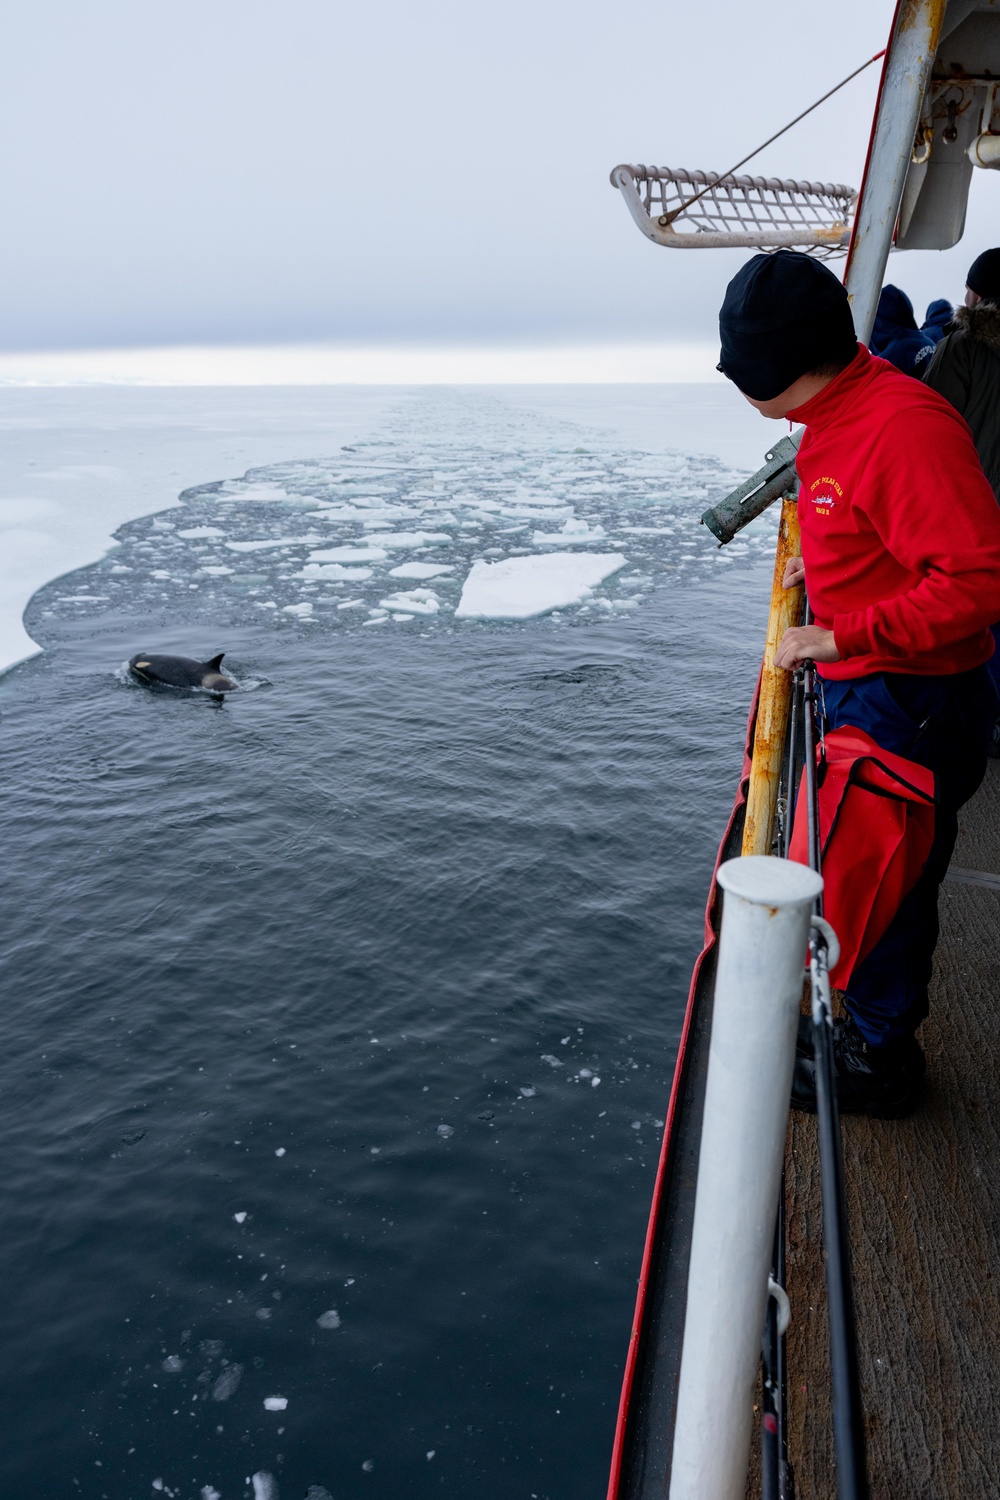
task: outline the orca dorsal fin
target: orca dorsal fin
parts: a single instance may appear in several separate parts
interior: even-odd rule
[[[205,663],[208,668],[214,671],[219,671],[221,663],[226,652],[221,652]]]

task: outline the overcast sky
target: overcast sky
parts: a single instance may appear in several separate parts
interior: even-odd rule
[[[21,349],[161,343],[289,340],[521,342],[713,339],[718,301],[743,252],[670,252],[641,237],[607,175],[622,160],[723,170],[886,42],[892,0],[844,0],[822,7],[795,0],[621,0],[614,6],[589,0],[510,0],[491,6],[451,0],[33,0],[8,0],[0,22],[0,177],[4,230],[0,244],[0,348]],[[876,65],[746,170],[859,184],[877,80]],[[986,243],[1000,243],[1000,174],[976,173],[967,237],[955,252],[894,256],[889,275],[921,304],[938,295],[961,296],[966,266]]]

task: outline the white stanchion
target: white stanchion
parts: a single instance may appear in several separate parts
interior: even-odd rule
[[[765,1311],[811,910],[823,879],[804,865],[767,856],[751,856],[724,862],[717,875],[724,897],[674,1440],[669,1500],[745,1500],[753,1399]]]

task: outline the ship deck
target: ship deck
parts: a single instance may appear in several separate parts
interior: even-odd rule
[[[843,1130],[862,1383],[872,1500],[935,1500],[1000,1494],[1000,1383],[996,1378],[1000,1325],[1000,916],[1000,762],[991,760],[984,785],[960,815],[960,837],[940,901],[941,935],[935,960],[931,1012],[920,1033],[928,1064],[928,1097],[914,1117],[897,1123],[844,1118]],[[825,1500],[835,1494],[816,1122],[793,1113],[787,1150],[789,1291],[793,1315],[788,1335],[789,1449],[798,1500]]]

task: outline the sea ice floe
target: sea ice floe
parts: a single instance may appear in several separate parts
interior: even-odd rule
[[[453,542],[453,537],[447,534],[417,531],[413,532],[386,532],[378,531],[377,536],[377,546],[398,550],[443,545]]]
[[[375,563],[385,561],[388,555],[381,547],[371,547],[346,545],[338,547],[317,550],[310,553],[308,561],[312,563]]]
[[[241,1211],[234,1213],[233,1218],[239,1224],[244,1223],[247,1217],[247,1211]]]
[[[508,558],[498,563],[476,562],[466,579],[455,618],[506,619],[525,619],[583,601],[596,586],[626,565],[627,559],[621,554],[555,553]]]
[[[381,606],[388,609],[408,611],[413,614],[430,615],[438,613],[440,606],[440,601],[435,593],[428,589],[415,589],[410,591],[393,594],[380,601]]]
[[[365,581],[372,576],[373,569],[362,567],[348,567],[338,563],[323,564],[309,563],[293,577],[318,580],[327,579],[335,579],[360,583]]]
[[[554,1068],[558,1068],[563,1066],[562,1060],[552,1054],[541,1054],[541,1060]]]
[[[598,523],[591,527],[584,519],[572,518],[567,520],[559,532],[553,533],[535,531],[532,536],[533,546],[556,546],[588,544],[606,538],[605,528]]]
[[[176,531],[177,536],[186,540],[193,540],[207,538],[220,538],[226,535],[225,531],[217,527],[206,525]]]
[[[263,1403],[265,1409],[269,1411],[284,1411],[288,1405],[288,1399],[280,1396],[271,1396],[264,1398]]]
[[[210,576],[225,576],[233,574],[234,570],[228,566],[212,565],[204,565],[199,570],[200,573]]]
[[[244,541],[228,541],[225,545],[230,550],[243,553],[248,553],[260,551],[270,551],[291,546],[314,545],[324,539],[317,535],[309,534],[296,537],[289,537]]]
[[[306,621],[311,617],[313,610],[313,604],[309,601],[303,601],[298,603],[284,606],[282,612]]]
[[[341,1324],[341,1319],[339,1313],[334,1309],[330,1309],[319,1316],[316,1320],[318,1326],[324,1329],[331,1330],[340,1328]]]
[[[185,1363],[184,1359],[177,1355],[169,1355],[162,1361],[161,1368],[167,1373],[179,1373],[183,1368]]]
[[[214,1382],[211,1393],[213,1400],[220,1402],[228,1400],[238,1388],[242,1379],[243,1371],[242,1364],[235,1363],[226,1367]]]
[[[254,1500],[278,1500],[279,1494],[278,1484],[273,1475],[267,1471],[257,1471],[252,1477]]]
[[[233,480],[225,482],[221,487],[220,494],[227,498],[242,500],[271,502],[289,499],[288,492],[282,484]]]
[[[437,1134],[443,1139],[450,1138],[454,1133],[454,1127],[448,1124],[440,1124],[437,1128]]]
[[[408,562],[389,570],[390,577],[418,580],[429,580],[440,575],[448,574],[454,571],[454,565],[437,564],[416,562]]]

